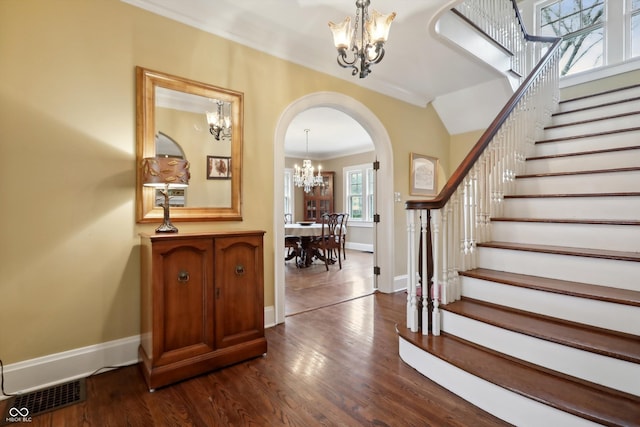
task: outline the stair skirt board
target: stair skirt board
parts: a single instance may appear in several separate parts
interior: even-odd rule
[[[640,284],[638,280],[640,276],[640,262],[636,262],[577,256],[552,254],[484,247],[478,247],[478,266],[483,268],[535,276],[540,276],[557,279],[631,290],[640,291]]]
[[[443,310],[442,315],[442,330],[450,334],[491,349],[543,367],[607,387],[635,395],[640,397],[640,384],[637,380],[640,376],[640,365],[633,363],[570,347],[508,330]]]
[[[457,395],[480,408],[507,422],[520,427],[547,427],[551,426],[578,427],[596,426],[600,425],[528,398],[477,377],[438,358],[399,337],[399,351],[401,359],[423,375]]]
[[[604,250],[631,252],[640,252],[640,226],[636,225],[562,223],[545,222],[511,221],[491,221],[491,234],[493,241],[545,245],[555,245],[576,248],[596,248]]]

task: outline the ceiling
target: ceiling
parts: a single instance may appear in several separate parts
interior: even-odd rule
[[[384,59],[373,67],[370,75],[364,79],[351,76],[351,71],[338,66],[328,21],[340,22],[347,16],[355,15],[355,0],[122,0],[122,1],[264,52],[336,77],[423,108],[438,97],[493,80],[496,74],[438,37],[433,28],[440,12],[449,9],[453,3],[446,0],[372,0],[372,7],[383,13],[396,12],[397,16],[392,25]],[[289,156],[306,154],[304,129],[309,129],[309,156],[318,159],[365,151],[367,146],[373,149],[372,142],[364,130],[352,119],[343,113],[325,108],[315,108],[304,112],[294,119],[285,139],[285,153]]]

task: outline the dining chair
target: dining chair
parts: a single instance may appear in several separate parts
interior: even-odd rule
[[[310,247],[315,251],[321,253],[319,258],[324,261],[326,270],[329,271],[329,264],[335,263],[335,260],[332,256],[333,252],[337,253],[337,259],[340,270],[342,267],[341,240],[340,238],[342,221],[343,223],[344,214],[338,213],[332,213],[328,214],[323,214],[320,219],[322,225],[321,234],[318,238],[314,239],[310,242]]]
[[[299,266],[299,258],[302,244],[301,237],[293,235],[284,235],[286,253],[285,256],[285,262],[295,258],[296,266]],[[284,215],[284,224],[292,224],[292,214],[288,213]]]
[[[347,229],[349,214],[344,212],[343,216],[342,225],[341,223],[340,230],[341,230],[340,237],[342,249],[343,259],[346,260],[346,243]]]

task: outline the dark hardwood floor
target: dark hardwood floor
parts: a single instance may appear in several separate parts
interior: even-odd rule
[[[337,264],[329,266],[329,271],[326,270],[324,263],[316,260],[308,268],[296,268],[295,260],[285,261],[285,315],[288,316],[345,301],[373,293],[373,253],[352,250],[348,250],[341,270]]]
[[[137,366],[129,366],[90,377],[86,381],[87,397],[84,402],[33,417],[31,426],[281,426],[503,426],[507,425],[432,382],[407,365],[399,358],[396,325],[402,329],[406,315],[406,293],[401,292],[394,294],[371,294],[289,316],[284,324],[267,329],[268,351],[265,356],[149,392]],[[2,401],[0,409],[4,412],[7,401]],[[310,298],[316,298],[315,293],[309,293]],[[316,274],[310,268],[307,274]]]

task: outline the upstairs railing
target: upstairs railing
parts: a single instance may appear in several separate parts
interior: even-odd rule
[[[425,336],[431,330],[434,335],[440,335],[440,305],[460,299],[461,290],[458,272],[475,268],[477,264],[476,244],[491,240],[490,217],[501,215],[503,196],[509,194],[513,186],[515,176],[523,171],[524,161],[557,106],[559,95],[559,39],[530,36],[525,30],[514,0],[469,0],[456,8],[475,26],[509,49],[517,59],[519,72],[524,72],[522,83],[462,162],[437,196],[429,200],[413,200],[406,202],[408,243],[407,327],[416,333],[420,328]]]

